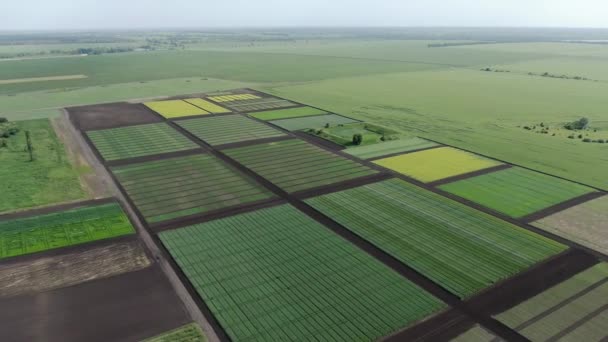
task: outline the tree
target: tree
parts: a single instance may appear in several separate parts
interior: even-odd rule
[[[584,117],[580,119],[570,123],[567,124],[563,127],[569,130],[580,130],[584,129],[588,127],[589,121],[587,118]]]
[[[0,123],[4,123],[8,122],[8,119],[4,117],[0,117]]]
[[[31,141],[30,132],[26,130],[25,132],[26,140],[26,147],[30,157],[30,161],[31,163],[34,159],[33,152],[33,147]]]
[[[352,142],[355,145],[360,145],[362,142],[363,138],[361,134],[358,133],[353,135]]]

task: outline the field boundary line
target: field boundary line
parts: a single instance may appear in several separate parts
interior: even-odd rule
[[[433,146],[417,149],[416,149],[409,151],[397,152],[381,156],[374,157],[367,159],[359,158],[362,160],[370,161],[371,162],[382,159],[400,156],[417,152],[421,152],[424,151],[438,148],[445,147],[446,146],[438,145],[437,146]]]
[[[139,163],[154,161],[179,157],[184,157],[192,155],[203,154],[207,152],[200,147],[196,147],[196,148],[185,150],[169,152],[144,156],[121,159],[106,161],[106,164],[110,167],[115,167],[122,166]]]
[[[218,145],[214,145],[214,148],[218,150],[245,147],[262,144],[267,143],[278,142],[286,140],[291,140],[294,138],[289,135],[283,135],[281,136],[265,138],[261,138],[243,141],[222,144]]]
[[[11,220],[31,217],[55,213],[83,207],[105,204],[114,203],[119,204],[118,198],[113,197],[106,197],[108,198],[92,199],[61,204],[27,209],[15,212],[9,212],[4,214],[0,214],[0,221]]]
[[[600,198],[606,195],[606,193],[594,191],[565,201],[546,208],[519,218],[521,220],[527,223],[531,223],[544,218],[568,209],[592,200]]]
[[[487,174],[496,172],[512,168],[513,166],[509,164],[502,164],[499,165],[483,169],[466,173],[459,175],[449,177],[435,181],[427,183],[426,184],[433,187],[437,187],[443,185],[454,182]]]
[[[412,326],[398,331],[382,339],[383,342],[420,341],[450,341],[473,327],[478,323],[463,313],[453,308],[451,308],[439,314],[418,323]]]

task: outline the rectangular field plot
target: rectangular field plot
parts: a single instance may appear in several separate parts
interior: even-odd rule
[[[394,154],[407,152],[439,146],[439,144],[423,139],[415,137],[417,138],[407,138],[379,143],[365,146],[347,148],[344,152],[362,159],[370,159]]]
[[[201,330],[196,323],[191,323],[184,326],[145,340],[142,342],[206,342],[207,340]]]
[[[298,106],[299,105],[290,101],[281,99],[273,98],[260,98],[256,99],[227,102],[222,104],[233,110],[243,112],[249,112],[253,111],[275,109]]]
[[[355,123],[359,121],[338,115],[334,114],[328,115],[320,115],[305,117],[269,121],[273,124],[277,126],[290,131],[294,131],[306,129],[311,128],[320,128],[325,127],[328,123],[331,127],[333,125]]]
[[[497,337],[488,331],[478,324],[472,328],[460,335],[455,338],[450,340],[450,342],[503,342],[504,340]]]
[[[566,249],[563,245],[431,192],[398,179],[394,179],[305,200],[310,205],[444,287],[460,297],[468,297],[541,261]]]
[[[303,340],[313,337],[320,341],[351,341],[376,340],[407,326],[445,307],[443,303],[361,250],[289,205],[270,208],[160,233],[161,240],[233,341],[280,341]]]
[[[173,152],[198,148],[199,146],[165,123],[156,123],[152,124],[140,125],[109,129],[104,130],[90,131],[86,133],[104,159],[110,161]]]
[[[477,203],[515,218],[527,215],[593,191],[593,189],[571,182],[532,171],[519,168],[513,168],[499,171],[442,185],[441,189]]]
[[[304,117],[308,116],[315,115],[327,114],[327,112],[316,108],[308,107],[296,107],[298,108],[293,108],[278,110],[260,112],[250,115],[256,118],[262,120],[273,120],[291,118]]]
[[[374,163],[426,183],[464,174],[500,165],[501,163],[470,153],[449,147],[442,147],[434,149],[411,153],[394,157],[376,160]]]
[[[208,101],[200,98],[193,98],[191,99],[185,99],[184,101],[195,106],[200,108],[210,113],[215,114],[219,114],[228,113],[231,111],[230,110]]]
[[[567,209],[534,222],[532,225],[555,234],[571,240],[608,255],[608,196],[604,196]]]
[[[274,128],[241,115],[222,116],[175,121],[176,123],[200,139],[214,146],[231,143],[284,136],[284,133]]]
[[[258,185],[252,180],[246,177],[214,157],[207,155],[195,155],[184,157],[167,159],[112,168],[113,172],[139,210],[149,223],[153,223],[190,215],[205,213],[211,211],[270,198],[271,193]]]
[[[345,158],[341,157],[317,147],[296,139],[282,141],[246,147],[224,150],[227,155],[281,188],[287,192],[294,192],[348,180],[377,173],[376,171]]]
[[[209,114],[209,112],[195,106],[182,100],[167,100],[165,101],[158,101],[148,102],[144,103],[147,107],[168,119],[172,118],[188,116],[203,115]]]
[[[252,94],[229,94],[231,95],[211,96],[208,98],[212,100],[219,103],[228,102],[241,101],[246,100],[259,99],[260,97],[256,95]]]
[[[532,341],[607,341],[608,335],[608,263],[601,263],[551,288],[495,317],[500,321],[526,337]]]
[[[60,248],[73,245],[125,235],[134,234],[134,229],[120,206],[115,203],[87,206],[60,212],[4,221],[0,221],[0,259]]]

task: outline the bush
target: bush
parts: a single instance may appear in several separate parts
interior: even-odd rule
[[[585,142],[591,142],[592,140],[588,138],[586,138],[581,141]]]
[[[582,133],[581,135],[580,133],[578,136],[579,139],[582,139],[583,137]]]
[[[0,138],[0,148],[6,148],[8,146],[7,139],[3,138]]]
[[[363,136],[360,134],[358,133],[353,135],[352,142],[355,145],[359,145],[361,144],[363,140]]]
[[[598,143],[606,143],[606,140],[602,139],[597,140]]]
[[[8,122],[8,119],[4,117],[0,117],[0,123],[4,123]]]

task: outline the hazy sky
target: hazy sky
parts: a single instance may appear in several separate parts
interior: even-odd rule
[[[339,26],[525,26],[608,27],[608,0],[246,0],[21,0],[0,0],[0,30],[77,29],[102,28],[201,27]]]

